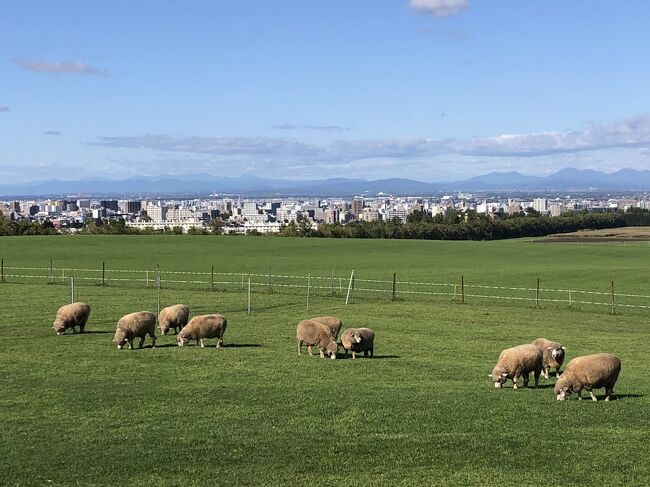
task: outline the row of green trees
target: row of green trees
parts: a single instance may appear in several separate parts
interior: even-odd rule
[[[572,213],[556,217],[542,216],[538,212],[529,211],[511,215],[503,213],[492,217],[472,211],[463,212],[452,210],[443,215],[432,216],[421,212],[413,212],[404,224],[401,220],[363,222],[357,221],[346,224],[322,224],[316,229],[305,219],[282,226],[277,236],[302,237],[340,238],[428,239],[437,240],[491,240],[524,237],[535,237],[558,233],[564,233],[587,229],[599,229],[632,226],[650,226],[650,211],[634,208],[624,211],[600,213]],[[107,220],[98,219],[87,222],[77,229],[80,234],[110,234],[131,235],[154,234],[179,235],[183,233],[180,226],[172,226],[159,231],[149,228],[139,229],[128,227],[123,219]],[[12,221],[0,213],[0,236],[23,235],[47,235],[60,233],[50,222]],[[224,233],[224,222],[215,218],[207,227],[190,229],[189,234],[216,235]]]
[[[283,226],[279,235],[330,238],[370,238],[403,239],[460,240],[492,240],[525,237],[535,237],[558,233],[564,233],[587,229],[599,229],[632,226],[650,225],[650,211],[634,208],[626,212],[586,213],[574,213],[556,217],[542,216],[537,212],[521,213],[513,215],[499,214],[495,218],[472,211],[465,212],[451,211],[444,215],[432,216],[417,212],[409,216],[405,224],[401,220],[362,222],[357,221],[342,225],[338,223],[319,225],[316,230],[304,221]]]

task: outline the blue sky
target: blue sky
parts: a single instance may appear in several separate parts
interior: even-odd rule
[[[428,181],[455,180],[493,171],[512,171],[541,176],[565,167],[589,168],[611,172],[624,167],[650,170],[650,28],[650,2],[485,0],[378,0],[98,1],[22,1],[3,2],[0,12],[0,182],[99,176],[112,178],[167,174],[253,175],[288,179],[406,177]]]

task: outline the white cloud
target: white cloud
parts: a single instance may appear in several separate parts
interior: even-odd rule
[[[436,16],[448,16],[456,14],[465,9],[469,6],[469,0],[409,0],[409,6],[420,12]]]
[[[69,62],[54,62],[41,60],[17,58],[14,62],[26,70],[45,73],[66,74],[79,74],[101,76],[108,76],[106,71],[89,65],[79,61]]]
[[[266,170],[269,176],[281,170],[309,177],[310,172],[340,173],[356,177],[375,173],[390,176],[417,175],[425,180],[437,179],[425,176],[433,170],[444,169],[447,173],[476,174],[481,165],[492,170],[521,170],[571,166],[575,167],[605,169],[615,167],[644,167],[650,154],[642,149],[650,149],[650,116],[636,116],[608,124],[590,126],[581,130],[536,132],[524,134],[502,134],[489,137],[462,139],[375,139],[334,141],[328,144],[313,144],[290,138],[216,136],[212,137],[156,135],[122,136],[101,137],[90,145],[137,150],[145,165],[151,160],[152,151],[159,154],[182,154],[181,158],[188,160],[186,167],[227,170],[235,174],[252,165]]]

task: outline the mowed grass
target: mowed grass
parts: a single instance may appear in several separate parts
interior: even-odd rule
[[[56,336],[51,327],[56,309],[70,298],[66,285],[0,284],[0,427],[0,484],[9,485],[542,485],[555,484],[647,485],[649,477],[650,320],[643,314],[610,315],[577,310],[505,306],[501,303],[460,305],[433,299],[358,299],[347,307],[341,298],[313,298],[307,312],[302,296],[256,293],[253,314],[245,314],[246,294],[163,288],[163,304],[186,302],[195,314],[222,312],[230,319],[223,348],[176,347],[174,336],[160,337],[156,348],[120,352],[111,344],[116,320],[126,312],[155,308],[155,290],[79,284],[76,294],[94,308],[85,334]],[[486,282],[513,281],[533,276],[586,288],[615,278],[625,290],[648,293],[649,247],[533,244],[525,241],[484,242],[341,241],[302,239],[184,237],[0,238],[1,256],[16,265],[54,262],[71,267],[95,266],[104,259],[115,268],[144,268],[159,265],[170,270],[199,270],[213,264],[224,272],[280,271],[321,274],[352,269],[369,278],[381,278],[395,271],[409,279],[447,280],[464,272]],[[564,342],[569,357],[602,351],[614,352],[624,363],[614,402],[554,401],[551,378],[535,389],[494,389],[488,376],[501,349],[542,336]],[[370,326],[377,332],[375,359],[324,360],[296,354],[294,329],[298,319],[321,314],[339,315],[347,326]]]

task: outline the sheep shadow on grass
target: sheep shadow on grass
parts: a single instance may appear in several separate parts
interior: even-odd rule
[[[398,359],[401,357],[397,355],[375,355],[372,357],[368,356],[364,357],[362,353],[357,355],[357,359],[381,360],[384,359]],[[337,360],[352,360],[352,354],[350,353],[347,355],[339,352],[337,355]]]

